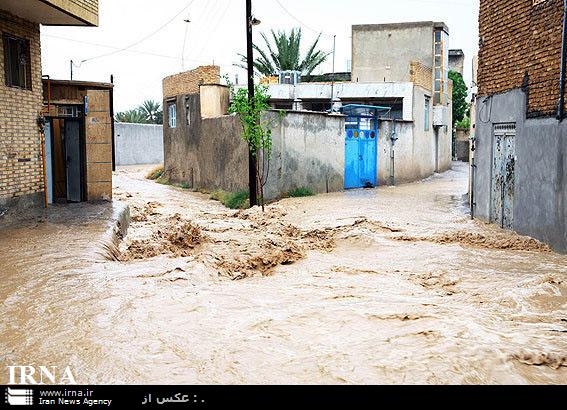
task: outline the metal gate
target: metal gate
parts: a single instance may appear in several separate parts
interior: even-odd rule
[[[491,204],[491,222],[499,224],[502,228],[509,229],[513,229],[513,215],[515,172],[515,144],[516,128],[515,124],[494,124],[494,141],[492,171]]]
[[[353,104],[342,107],[341,112],[347,116],[345,130],[345,173],[344,177],[345,185],[345,189],[364,188],[368,188],[377,186],[377,151],[378,129],[379,119],[378,114],[380,110],[385,110],[389,111],[389,108],[372,106],[358,105]]]

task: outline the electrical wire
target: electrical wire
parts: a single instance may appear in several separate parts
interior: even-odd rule
[[[109,53],[103,54],[80,61],[82,65],[82,63],[109,56],[114,55],[121,52],[126,51],[138,45],[152,37],[161,31],[170,24],[184,12],[193,4],[195,0],[190,0],[188,4],[184,7],[170,19],[161,26],[154,31],[140,39],[129,45],[125,47],[121,48]]]
[[[76,43],[105,48],[116,50],[120,50],[121,48],[105,44],[91,42],[78,40],[54,35],[42,34],[42,36]],[[179,61],[182,59],[178,56],[174,56],[156,53],[142,50],[130,49],[125,52],[143,55],[147,55],[161,58],[165,58]],[[185,60],[197,63],[205,63],[208,62],[204,60],[190,59],[185,58]],[[80,68],[82,64],[73,63],[74,67]],[[228,63],[224,62],[224,65],[231,65]]]

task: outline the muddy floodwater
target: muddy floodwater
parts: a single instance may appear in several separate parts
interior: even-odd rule
[[[70,366],[79,384],[135,383],[139,384],[248,383],[414,383],[445,384],[474,383],[567,383],[567,256],[556,254],[539,242],[469,219],[462,199],[467,189],[467,167],[457,163],[451,171],[415,184],[283,200],[267,207],[266,214],[256,210],[232,211],[198,193],[162,185],[143,179],[148,168],[122,168],[115,175],[115,199],[131,206],[131,223],[127,236],[105,234],[116,205],[88,205],[54,208],[46,216],[0,230],[0,369],[10,365]],[[0,383],[7,383],[7,371],[0,370]]]

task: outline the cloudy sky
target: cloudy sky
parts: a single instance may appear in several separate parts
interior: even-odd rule
[[[234,79],[237,72],[242,82],[246,75],[232,64],[238,61],[237,53],[245,51],[245,0],[100,0],[100,24],[98,28],[42,27],[43,73],[58,79],[69,79],[71,59],[75,62],[74,75],[78,80],[108,81],[112,73],[115,77],[116,89],[115,102],[116,110],[128,109],[138,105],[145,99],[161,100],[161,80],[165,76],[201,65],[214,63],[221,66],[221,71]],[[333,35],[337,35],[336,58],[336,71],[345,71],[351,52],[351,25],[356,24],[371,24],[427,20],[444,21],[450,27],[450,47],[464,49],[467,58],[465,80],[470,83],[470,58],[477,52],[478,38],[478,0],[253,0],[254,15],[263,22],[256,31],[302,27],[306,46],[321,32],[320,48],[332,51]],[[319,71],[331,72],[330,59]]]

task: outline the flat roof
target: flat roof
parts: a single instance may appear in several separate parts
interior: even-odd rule
[[[54,85],[65,86],[70,86],[86,88],[91,89],[112,89],[115,85],[111,83],[97,82],[86,81],[66,80],[62,80],[43,78],[42,80],[44,84],[50,83],[53,87]]]
[[[371,24],[353,25],[352,28],[353,31],[370,31],[393,30],[397,30],[410,28],[425,27],[430,27],[439,28],[443,29],[446,33],[449,33],[449,29],[447,25],[443,22],[425,21],[419,21],[415,22],[403,22],[395,23],[375,24]]]

